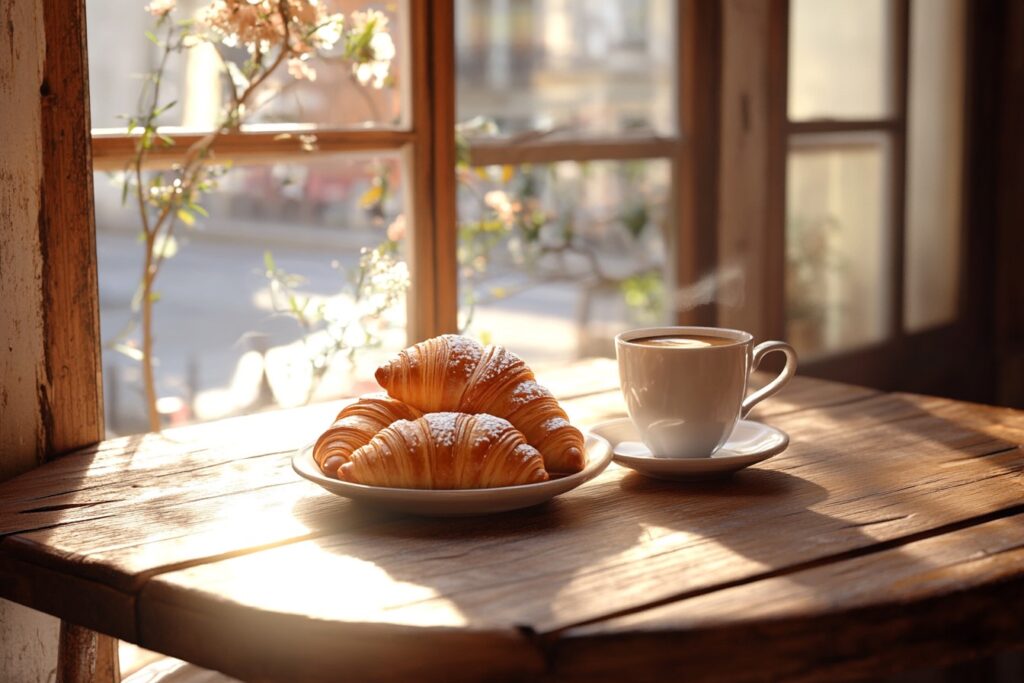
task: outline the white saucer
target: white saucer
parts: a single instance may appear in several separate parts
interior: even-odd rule
[[[671,480],[690,480],[722,477],[764,460],[785,450],[789,443],[789,436],[780,430],[756,421],[740,420],[726,443],[710,457],[700,458],[685,458],[655,457],[643,443],[632,421],[628,418],[621,418],[601,423],[591,429],[592,433],[605,438],[613,447],[613,461],[649,477]]]
[[[336,495],[365,502],[395,511],[425,516],[449,517],[483,515],[535,506],[579,486],[600,474],[611,463],[612,451],[610,444],[603,437],[587,434],[585,446],[587,463],[583,471],[540,483],[485,489],[436,490],[381,487],[350,483],[326,476],[317,465],[312,455],[313,443],[295,453],[291,462],[296,473]]]

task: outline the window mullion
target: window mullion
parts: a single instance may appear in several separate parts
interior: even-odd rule
[[[400,149],[415,138],[411,131],[389,130],[297,130],[291,131],[223,133],[214,145],[219,158],[250,162],[291,160],[307,158],[312,153],[362,152],[375,152]],[[94,168],[98,171],[119,170],[134,160],[136,137],[127,135],[93,135],[92,142]],[[200,140],[204,135],[190,133],[182,135],[173,135],[174,145],[154,147],[148,154],[147,167],[168,167],[182,158],[192,144]]]
[[[456,250],[455,147],[454,137],[455,115],[454,8],[452,0],[438,0],[432,3],[410,2],[411,45],[410,59],[413,140],[406,150],[407,168],[412,169],[407,204],[412,225],[409,255],[411,283],[408,299],[408,338],[412,342],[457,329],[458,300]]]

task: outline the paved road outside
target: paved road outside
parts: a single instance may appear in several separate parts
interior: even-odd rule
[[[308,364],[300,346],[301,330],[292,318],[272,312],[263,265],[264,245],[255,240],[223,240],[194,236],[182,243],[178,254],[166,262],[156,287],[161,297],[155,308],[155,353],[160,396],[195,400],[196,418],[209,419],[238,412],[257,397],[264,362],[252,351],[251,334],[267,335],[269,375],[279,403],[301,403],[309,378]],[[579,354],[575,321],[579,289],[568,282],[539,286],[477,310],[474,331],[487,331],[494,340],[515,350],[538,369],[574,358]],[[115,231],[101,231],[98,237],[102,337],[109,342],[131,318],[130,303],[140,274],[141,246],[133,236]],[[278,241],[271,247],[279,268],[308,277],[307,292],[325,296],[336,295],[343,283],[342,276],[330,265],[333,260],[350,269],[359,257],[355,248],[329,249],[303,241],[287,246]],[[104,349],[105,390],[110,428],[122,434],[144,429],[138,362],[116,351]],[[395,328],[388,336],[388,349],[361,354],[355,381],[346,362],[338,362],[317,395],[321,399],[373,386],[358,379],[369,377],[382,357],[404,346],[404,331]]]

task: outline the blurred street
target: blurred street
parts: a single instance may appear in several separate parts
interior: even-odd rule
[[[271,386],[279,404],[300,403],[309,380],[308,363],[300,345],[301,328],[293,318],[273,312],[262,259],[266,246],[255,240],[229,239],[192,233],[181,240],[179,253],[165,262],[156,285],[160,298],[153,308],[159,395],[195,404],[197,419],[210,419],[239,412],[257,400],[263,365],[254,349],[259,342],[265,344]],[[105,392],[111,430],[128,433],[142,427],[141,387],[138,361],[108,346],[132,319],[130,305],[139,277],[143,246],[126,232],[99,230],[98,239]],[[489,334],[496,341],[513,348],[538,368],[575,357],[578,339],[575,323],[578,288],[569,282],[538,286],[477,310],[474,327]],[[302,292],[327,297],[337,295],[345,283],[343,274],[330,265],[336,260],[342,268],[353,268],[359,256],[357,248],[331,248],[297,240],[291,247],[278,242],[269,246],[279,268],[308,278]],[[351,378],[347,361],[341,359],[316,396],[325,398],[373,388],[367,381],[382,358],[405,345],[404,328],[389,331],[385,348],[358,353],[356,376]],[[393,313],[400,320],[404,318],[403,306]],[[138,338],[137,331],[126,339]]]

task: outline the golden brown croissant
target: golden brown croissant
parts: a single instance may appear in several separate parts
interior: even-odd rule
[[[336,476],[338,467],[349,459],[352,453],[369,442],[380,430],[398,420],[415,420],[422,415],[421,411],[385,395],[380,393],[362,396],[355,402],[342,409],[331,426],[320,437],[314,446],[313,453],[314,458],[323,471],[330,476]]]
[[[548,479],[540,453],[526,442],[522,434],[507,421],[489,414],[429,413],[415,421],[401,420],[383,429],[366,445],[358,449],[338,470],[338,479],[355,483],[402,488],[433,489],[489,488],[541,482]]]
[[[533,373],[518,356],[499,346],[483,347],[471,339],[455,335],[445,335],[422,342],[400,352],[398,356],[376,370],[376,380],[393,397],[427,412],[448,411],[471,413],[488,413],[509,420],[543,456],[546,469],[553,473],[570,473],[580,471],[585,465],[583,434],[569,424],[567,416],[550,392],[536,383]]]

